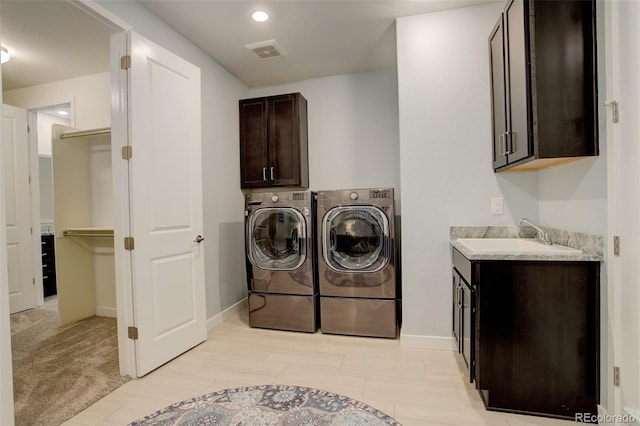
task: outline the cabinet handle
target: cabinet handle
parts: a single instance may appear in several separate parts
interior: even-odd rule
[[[512,135],[514,134],[511,132],[505,132],[505,140],[504,138],[505,143],[504,145],[505,155],[511,154],[513,153],[511,149],[510,150]]]
[[[500,148],[499,156],[505,156],[506,154],[506,148],[505,137],[505,133],[501,133],[499,136],[499,150]]]
[[[515,143],[514,143],[516,136],[516,134],[512,132],[509,132],[509,138],[508,136],[509,146],[509,154],[513,154],[515,151],[514,147]]]
[[[273,182],[275,179],[275,167],[270,167],[270,178]]]
[[[262,169],[263,181],[267,182],[267,177],[266,173],[267,169],[268,168],[264,167]]]
[[[463,306],[462,287],[458,287],[458,306],[461,307]]]

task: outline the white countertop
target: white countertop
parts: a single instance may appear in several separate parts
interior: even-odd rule
[[[456,238],[450,240],[451,246],[455,248],[469,260],[508,260],[551,261],[603,261],[602,256],[586,253],[579,249],[557,244],[550,245],[546,245],[531,238]]]

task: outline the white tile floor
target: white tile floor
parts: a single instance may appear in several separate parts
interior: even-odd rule
[[[425,425],[568,426],[567,421],[486,411],[475,389],[466,382],[458,355],[451,352],[401,348],[398,340],[378,339],[253,329],[247,325],[247,315],[242,313],[231,318],[210,332],[207,341],[141,379],[132,380],[63,424],[68,426],[89,425],[123,425],[173,403],[195,396],[228,388],[266,384],[287,384],[319,388],[360,400],[388,414],[406,426]]]

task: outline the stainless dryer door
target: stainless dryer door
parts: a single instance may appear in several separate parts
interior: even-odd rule
[[[298,210],[288,207],[281,208],[262,208],[251,213],[248,220],[247,244],[249,261],[256,267],[264,270],[275,271],[291,271],[297,269],[304,263],[307,256],[306,242],[307,236],[306,221],[304,216]]]
[[[338,272],[373,273],[382,270],[390,261],[390,244],[389,221],[382,210],[374,206],[342,206],[333,208],[327,212],[322,221],[322,239],[323,257],[329,269]]]

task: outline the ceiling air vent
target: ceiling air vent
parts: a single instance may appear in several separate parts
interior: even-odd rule
[[[249,49],[261,59],[261,60],[265,60],[279,57],[288,55],[287,53],[281,45],[275,40],[268,40],[245,45],[245,48]]]

